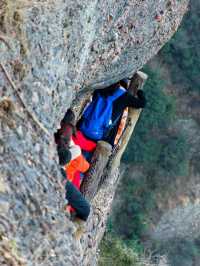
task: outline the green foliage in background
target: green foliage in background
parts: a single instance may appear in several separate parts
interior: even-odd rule
[[[175,99],[171,96],[166,95],[163,91],[164,81],[160,79],[159,73],[153,72],[147,69],[145,71],[150,76],[144,88],[147,100],[147,106],[143,111],[123,158],[123,162],[127,163],[140,164],[149,172],[156,172],[158,176],[160,173],[172,176],[186,174],[188,169],[187,165],[188,161],[187,158],[187,144],[184,138],[181,134],[181,132],[171,132],[169,129],[175,117]]]
[[[124,239],[126,243],[130,245],[139,241],[145,233],[148,228],[149,223],[150,223],[148,214],[150,210],[154,207],[154,196],[148,185],[146,178],[144,176],[137,179],[131,179],[131,177],[125,174],[123,180],[123,184],[119,187],[119,191],[117,192],[121,194],[121,200],[114,209],[114,213],[112,217],[112,220],[114,231]]]
[[[160,254],[164,253],[166,254],[167,252],[168,256],[169,264],[175,266],[181,266],[198,265],[198,262],[197,265],[194,261],[199,262],[200,257],[199,248],[199,239],[186,239],[176,238],[166,241],[164,244],[163,242],[159,248],[159,250]]]
[[[139,257],[137,252],[135,252],[133,248],[128,248],[124,243],[124,242],[110,233],[106,233],[104,237],[104,240],[101,242],[100,247],[101,252],[99,261],[98,265],[101,266],[111,266],[109,265],[118,266],[143,266],[140,262]]]
[[[200,92],[200,75],[199,71],[200,67],[200,49],[199,18],[199,13],[196,11],[200,10],[200,1],[191,1],[188,13],[186,14],[181,26],[178,30],[174,36],[164,47],[159,54],[164,59],[165,63],[168,63],[169,67],[170,74],[173,82],[186,87],[189,90],[195,90]]]
[[[182,135],[167,135],[162,141],[163,145],[162,149],[159,155],[159,168],[160,166],[163,172],[162,175],[165,175],[167,179],[168,180],[167,176],[184,175],[188,174],[189,168],[188,170],[189,165],[188,156],[188,152],[187,154],[188,147],[187,143],[185,139]]]

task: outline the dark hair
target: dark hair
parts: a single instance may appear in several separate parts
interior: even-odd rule
[[[61,125],[64,124],[68,123],[74,126],[75,126],[75,116],[74,112],[70,109],[68,109],[64,116],[64,117],[61,122]]]
[[[114,94],[117,88],[120,86],[125,87],[123,88],[128,89],[128,84],[129,80],[127,79],[123,79],[119,81],[107,87],[106,86],[106,91],[104,88],[104,96],[108,96]]]
[[[119,81],[120,85],[126,89],[128,89],[128,84],[129,80],[125,78],[126,79],[123,79]]]
[[[60,171],[64,179],[65,178],[66,179],[67,178],[65,170],[62,168],[61,167]]]
[[[117,83],[115,83],[103,89],[103,96],[107,97],[108,96],[113,95],[111,94],[115,93],[116,90],[119,86],[120,85],[118,81]],[[100,89],[99,91],[101,91]]]
[[[63,166],[68,163],[71,159],[71,154],[69,150],[63,147],[58,147],[58,148],[57,152],[58,150],[59,163],[62,167]]]

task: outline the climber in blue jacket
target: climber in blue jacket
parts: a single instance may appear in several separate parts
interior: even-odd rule
[[[109,143],[113,146],[114,146],[114,141],[116,136],[123,112],[126,107],[130,107],[138,109],[140,108],[144,108],[146,104],[146,101],[144,93],[142,90],[138,90],[137,93],[137,97],[136,97],[129,93],[127,89],[128,89],[129,81],[128,79],[124,79],[106,88],[102,89],[98,89],[94,91],[92,101],[97,106],[98,104],[96,100],[99,96],[105,99],[111,96],[112,98],[117,92],[117,91],[121,90],[121,92],[119,92],[117,98],[116,96],[114,100],[112,103],[112,109],[111,120],[113,123],[108,130],[107,134],[104,134],[103,138],[101,139]],[[94,140],[87,131],[88,131],[90,127],[88,126],[84,126],[84,121],[88,119],[87,118],[84,114],[84,112],[82,117],[79,121],[77,125],[77,126],[83,133],[88,138]],[[93,113],[92,114],[96,112],[95,107],[94,107],[91,113]],[[93,121],[89,117],[88,122],[90,126],[90,120],[91,121]],[[101,119],[101,112],[99,116],[99,122]],[[98,125],[98,121],[96,121],[97,126]],[[87,114],[87,109],[85,113]],[[103,115],[103,110],[102,113]]]

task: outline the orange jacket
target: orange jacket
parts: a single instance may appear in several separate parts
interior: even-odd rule
[[[73,160],[72,160],[64,167],[69,181],[73,182],[74,176],[75,178],[75,173],[78,171],[82,173],[86,172],[89,169],[90,165],[87,161],[82,154],[81,155],[77,157]]]
[[[114,145],[118,144],[119,141],[121,136],[122,136],[123,132],[125,128],[126,123],[128,115],[128,108],[129,107],[125,108],[120,122],[116,136],[114,141]]]

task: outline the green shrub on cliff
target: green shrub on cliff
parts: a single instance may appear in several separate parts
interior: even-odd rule
[[[168,42],[160,52],[160,56],[164,59],[164,62],[168,64],[168,68],[172,81],[173,82],[178,84],[191,90],[195,90],[200,92],[200,78],[199,71],[200,67],[199,52],[200,39],[199,30],[199,15],[198,11],[200,8],[200,1],[190,1],[192,2],[187,13],[184,18],[181,26],[170,41]]]
[[[127,247],[123,242],[123,241],[109,233],[106,233],[100,245],[100,249],[101,251],[98,265],[101,266],[113,265],[114,266],[142,266],[142,264],[140,263],[138,254],[132,249]]]

